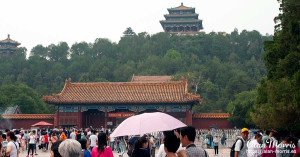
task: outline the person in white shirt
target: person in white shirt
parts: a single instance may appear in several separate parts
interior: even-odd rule
[[[6,152],[7,156],[9,154],[10,157],[17,157],[19,153],[19,144],[16,142],[17,138],[14,133],[15,132],[8,132],[7,135],[7,140],[8,142]]]
[[[71,139],[76,140],[76,135],[74,131],[72,131],[70,135],[70,137]]]
[[[115,142],[115,138],[114,137],[110,137],[111,148],[113,152],[114,150],[115,146],[114,148]]]
[[[96,135],[96,131],[94,130],[92,135],[89,137],[90,149],[91,151],[93,148],[94,147],[97,145],[98,137]]]
[[[246,142],[248,138],[248,135],[249,133],[247,128],[243,128],[241,131],[241,136],[243,137],[236,141],[236,142],[234,150],[235,150],[235,155],[233,156],[238,157],[246,157],[247,155],[247,144]]]
[[[30,149],[32,152],[32,156],[33,156],[35,144],[36,144],[36,137],[33,132],[30,132],[30,134],[28,138],[28,150],[27,157],[29,157]]]
[[[166,136],[169,136],[175,134],[178,139],[179,137],[180,129],[176,129],[178,130],[174,130],[174,132],[172,131],[164,131],[163,134],[162,142],[160,143],[162,143],[159,148],[157,157],[166,157],[167,154],[166,153],[164,147],[164,140]],[[178,152],[182,150],[185,150],[185,148],[183,148],[181,142],[179,146],[179,147],[176,152]]]
[[[261,157],[262,155],[262,135],[260,134],[256,134],[255,137],[255,139],[253,139],[247,143],[248,148],[247,157]]]
[[[218,150],[219,138],[216,134],[215,137],[213,139],[214,145],[215,155],[218,155]]]

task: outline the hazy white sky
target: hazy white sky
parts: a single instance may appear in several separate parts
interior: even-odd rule
[[[185,6],[191,7],[195,7],[200,19],[203,19],[204,32],[219,31],[224,31],[230,34],[236,27],[240,31],[244,29],[249,30],[257,30],[263,34],[273,34],[274,26],[273,18],[279,14],[279,5],[276,0],[146,0],[86,0],[0,0],[0,40],[5,39],[9,33],[12,39],[19,41],[25,47],[30,51],[32,47],[41,44],[46,46],[52,43],[56,44],[61,41],[66,41],[70,47],[73,43],[83,41],[92,42],[97,38],[107,38],[117,43],[127,27],[132,27],[136,33],[145,32],[152,34],[163,31],[159,21],[164,19],[163,15],[168,13],[167,8],[175,7],[179,6],[182,1]]]

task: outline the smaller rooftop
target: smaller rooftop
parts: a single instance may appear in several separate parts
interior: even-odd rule
[[[173,8],[169,8],[168,10],[192,10],[196,8],[188,7],[184,6],[182,2],[181,5],[177,7]]]
[[[173,76],[137,76],[133,75],[132,78],[131,82],[160,82],[171,81],[172,77]]]
[[[7,39],[3,40],[0,40],[0,44],[8,44],[6,43],[14,44],[18,46],[19,45],[20,45],[22,44],[16,41],[11,39],[9,33]]]
[[[7,107],[4,113],[5,114],[20,114],[21,113],[19,109],[19,106],[18,105],[11,107]]]

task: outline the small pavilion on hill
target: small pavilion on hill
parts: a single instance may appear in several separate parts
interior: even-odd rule
[[[169,8],[168,10],[169,14],[164,15],[165,19],[166,20],[161,20],[160,22],[165,32],[179,34],[194,34],[198,33],[202,28],[203,30],[202,21],[203,20],[198,19],[198,17],[199,15],[195,13],[195,8],[189,7],[184,6],[182,2],[181,5],[175,8]]]
[[[3,56],[12,56],[16,50],[17,50],[19,45],[20,45],[22,44],[16,41],[11,39],[9,34],[7,38],[8,39],[2,40],[0,40],[0,57]]]

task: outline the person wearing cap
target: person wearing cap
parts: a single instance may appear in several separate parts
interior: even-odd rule
[[[241,137],[243,138],[239,138],[241,139],[236,141],[238,142],[236,142],[234,150],[235,150],[235,155],[233,156],[238,157],[246,157],[247,155],[247,143],[246,143],[248,136],[249,132],[247,128],[243,128],[241,131]],[[243,144],[243,148],[242,146]]]

